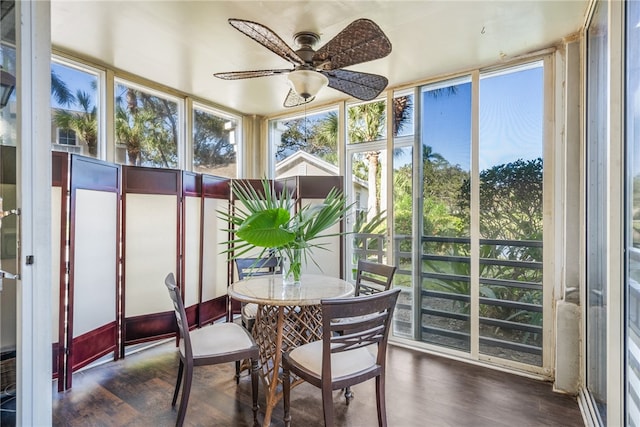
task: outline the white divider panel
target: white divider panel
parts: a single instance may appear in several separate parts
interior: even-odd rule
[[[219,218],[218,211],[226,212],[230,203],[226,200],[222,199],[205,198],[204,204],[203,255],[203,275],[202,300],[206,301],[226,295],[227,291],[227,254],[221,254],[227,247],[221,243],[227,241],[228,237],[228,233],[224,230],[229,227],[227,222]]]
[[[52,285],[51,293],[52,311],[51,315],[52,335],[52,343],[57,343],[59,338],[60,288],[60,256],[61,228],[60,226],[62,209],[61,202],[62,187],[52,187],[51,206],[51,260],[51,277]]]
[[[341,236],[332,236],[318,239],[311,241],[315,244],[322,244],[326,250],[319,248],[314,248],[311,254],[318,266],[311,260],[309,259],[307,263],[303,265],[303,273],[321,274],[333,277],[340,277],[341,262],[340,257],[340,246]],[[321,233],[322,235],[329,234],[336,234],[340,232],[340,224],[338,223],[331,227]],[[303,206],[308,205],[321,204],[325,199],[305,199],[301,202]]]
[[[198,197],[184,197],[185,209],[184,227],[185,275],[184,291],[185,295],[185,306],[188,307],[198,303],[198,291],[200,264],[200,231],[201,199]]]
[[[126,247],[125,292],[125,316],[129,317],[152,313],[174,310],[164,285],[165,276],[170,272],[176,273],[177,245],[177,195],[155,195],[128,193],[126,197],[126,236],[125,243]]]
[[[116,265],[118,248],[116,239],[117,233],[117,193],[76,189],[76,204],[74,254],[74,317],[73,336],[77,337],[116,320],[116,294],[117,276]]]

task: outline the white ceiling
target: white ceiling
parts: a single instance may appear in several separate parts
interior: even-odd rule
[[[347,68],[387,76],[391,88],[431,77],[497,63],[556,44],[564,37],[581,30],[589,0],[550,1],[492,1],[248,1],[73,1],[51,0],[51,33],[53,47],[83,58],[97,61],[246,114],[271,115],[285,110],[282,104],[288,89],[286,75],[231,81],[220,80],[212,76],[214,72],[278,68],[292,68],[290,64],[229,25],[227,18],[240,18],[258,22],[269,27],[294,49],[293,34],[302,30],[320,33],[321,40],[316,49],[324,44],[355,19],[368,18],[377,23],[390,39],[393,49],[388,57]],[[311,105],[345,98],[345,94],[325,87]]]

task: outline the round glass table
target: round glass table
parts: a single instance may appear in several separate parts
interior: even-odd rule
[[[250,277],[234,283],[228,289],[229,296],[238,301],[258,304],[256,320],[252,333],[260,349],[261,368],[263,381],[266,391],[266,405],[263,426],[269,426],[273,409],[282,396],[279,373],[281,366],[282,353],[301,345],[322,339],[322,324],[320,303],[322,299],[348,297],[353,296],[355,288],[353,284],[338,278],[315,274],[302,274],[301,285],[284,285],[281,274]],[[300,383],[300,379],[294,379],[291,385],[293,387]]]

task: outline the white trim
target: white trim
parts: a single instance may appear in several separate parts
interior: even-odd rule
[[[470,207],[470,293],[470,358],[476,360],[480,359],[480,347],[479,343],[480,333],[479,329],[480,313],[480,287],[479,283],[480,277],[480,246],[479,241],[481,237],[480,232],[480,167],[479,163],[480,149],[480,82],[481,76],[479,71],[475,70],[470,74],[471,82],[471,139],[470,143],[471,157],[469,176],[471,180]]]
[[[559,265],[556,254],[562,254],[562,246],[556,246],[555,235],[556,215],[561,216],[556,204],[556,194],[557,184],[561,176],[557,171],[556,150],[560,151],[563,146],[562,141],[555,140],[556,120],[557,116],[555,108],[556,103],[555,92],[556,77],[554,57],[549,55],[542,60],[543,72],[543,148],[543,266],[543,315],[542,368],[550,378],[554,377],[553,373],[555,364],[555,335],[556,294],[554,288],[555,283],[560,281],[556,266]],[[560,126],[564,123],[560,122]]]
[[[18,45],[17,55],[19,72],[17,90],[19,118],[18,159],[18,206],[21,210],[20,223],[20,277],[17,288],[17,426],[37,426],[50,425],[52,420],[51,313],[51,158],[50,145],[41,141],[51,141],[51,108],[49,102],[33,102],[33,100],[50,100],[50,65],[51,61],[50,20],[50,2],[46,1],[16,1]],[[26,264],[27,256],[33,256],[33,264]]]
[[[618,1],[610,1],[608,17],[609,88],[608,129],[608,179],[609,183],[607,217],[608,221],[607,262],[607,376],[607,425],[624,425],[625,418],[624,409],[625,394],[624,377],[624,275],[623,271],[624,261],[624,210],[624,115],[623,101],[624,97],[624,22],[623,3]]]

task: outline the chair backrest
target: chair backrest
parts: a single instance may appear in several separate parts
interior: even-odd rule
[[[391,286],[396,269],[396,267],[364,260],[358,260],[356,283],[355,296],[364,295],[368,295],[383,291],[389,290]]]
[[[255,276],[279,273],[281,273],[282,269],[280,259],[274,256],[263,258],[236,258],[235,261],[238,273],[239,281],[250,276]]]
[[[168,290],[171,299],[173,303],[179,334],[184,346],[185,356],[188,360],[192,360],[192,350],[189,332],[189,327],[186,313],[182,299],[180,290],[175,283],[175,278],[173,273],[169,273],[165,279],[165,284]]]
[[[355,298],[326,299],[321,301],[323,329],[323,359],[322,373],[323,379],[331,379],[331,354],[346,351],[377,344],[378,348],[377,357],[377,364],[384,366],[386,358],[386,349],[389,331],[394,309],[400,292],[400,288],[393,289]]]

